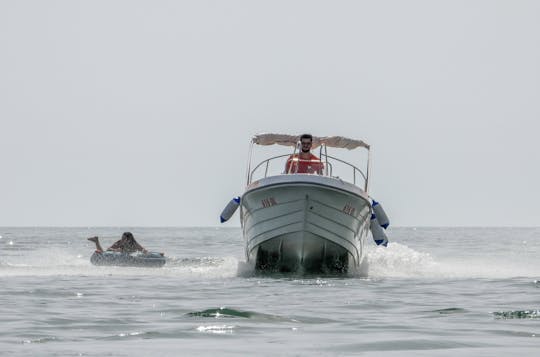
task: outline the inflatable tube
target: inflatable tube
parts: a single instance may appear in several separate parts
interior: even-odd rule
[[[161,267],[166,263],[166,258],[158,252],[149,252],[145,254],[129,254],[125,253],[108,251],[102,252],[96,251],[90,258],[91,263],[98,266],[119,266],[142,267]]]
[[[240,202],[240,197],[234,197],[227,205],[223,210],[220,216],[220,222],[223,223],[229,220],[235,212],[239,206]]]
[[[372,234],[374,240],[377,245],[382,245],[386,247],[388,243],[388,240],[385,231],[382,229],[380,224],[375,214],[372,214],[371,219],[370,226],[370,230]]]
[[[380,225],[382,227],[385,229],[389,226],[390,223],[388,218],[381,204],[380,203],[375,201],[376,200],[372,200],[372,206],[374,214],[375,214]]]

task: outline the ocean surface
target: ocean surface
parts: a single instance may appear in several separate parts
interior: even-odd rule
[[[220,356],[343,356],[358,355],[391,356],[540,356],[540,228],[390,228],[388,248],[376,247],[372,241],[367,243],[368,275],[338,277],[281,275],[259,276],[251,273],[245,263],[243,241],[240,228],[0,228],[0,356],[184,356],[197,355]],[[164,252],[168,260],[163,268],[95,267],[88,262],[95,246],[86,237],[98,235],[105,248],[118,239],[124,231],[132,231],[139,242],[149,250]]]

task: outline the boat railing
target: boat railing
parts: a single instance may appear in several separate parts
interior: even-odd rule
[[[334,165],[333,161],[343,164],[351,170],[352,176],[351,180],[343,179],[346,181],[351,181],[355,186],[361,177],[365,190],[367,187],[367,177],[364,172],[354,165],[336,157],[325,154],[320,157],[320,161],[324,166],[322,176],[344,179],[342,178],[334,175]],[[269,175],[270,163],[278,161],[280,159],[292,156],[289,154],[284,154],[271,157],[262,161],[258,164],[249,172],[248,183],[249,184],[253,181],[253,177],[260,171],[264,170],[260,178],[265,178],[269,176],[275,175],[275,172]],[[285,171],[285,164],[283,164],[282,169],[278,174],[288,174]],[[289,174],[295,174],[293,171]]]
[[[265,175],[261,177],[265,179],[268,175],[269,165],[271,161],[276,160],[280,158],[288,157],[291,155],[289,154],[283,154],[285,155],[280,155],[269,158],[262,161],[257,165],[253,168],[249,174],[248,180],[248,184],[252,182],[253,177],[256,171],[264,165],[265,169],[264,174]]]
[[[340,162],[352,168],[353,182],[356,186],[356,181],[357,173],[361,174],[360,175],[363,179],[364,183],[368,180],[365,174],[357,167],[356,166],[338,158],[329,155],[325,155],[324,157]],[[328,175],[333,177],[332,171],[333,167],[331,162],[327,162],[327,167],[328,167],[330,171]]]

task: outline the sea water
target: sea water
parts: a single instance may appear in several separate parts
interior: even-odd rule
[[[194,355],[326,356],[370,355],[379,356],[473,356],[540,355],[540,228],[391,228],[388,232],[390,243],[386,248],[367,243],[368,276],[336,276],[253,275],[245,263],[243,238],[239,228],[3,228],[0,232],[0,355],[35,356],[186,356]],[[85,238],[98,235],[104,247],[112,244],[125,231],[133,232],[138,241],[149,250],[164,252],[168,260],[163,268],[95,267],[88,259],[96,247]]]

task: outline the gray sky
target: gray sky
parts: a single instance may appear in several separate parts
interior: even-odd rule
[[[308,133],[316,135],[343,135],[365,140],[373,146],[372,195],[382,203],[395,226],[507,226],[540,226],[540,148],[540,1],[367,1],[1,1],[0,6],[0,226],[26,225],[91,226],[217,226],[219,213],[228,200],[242,191],[249,138],[257,132]],[[228,226],[240,225],[237,215]]]

